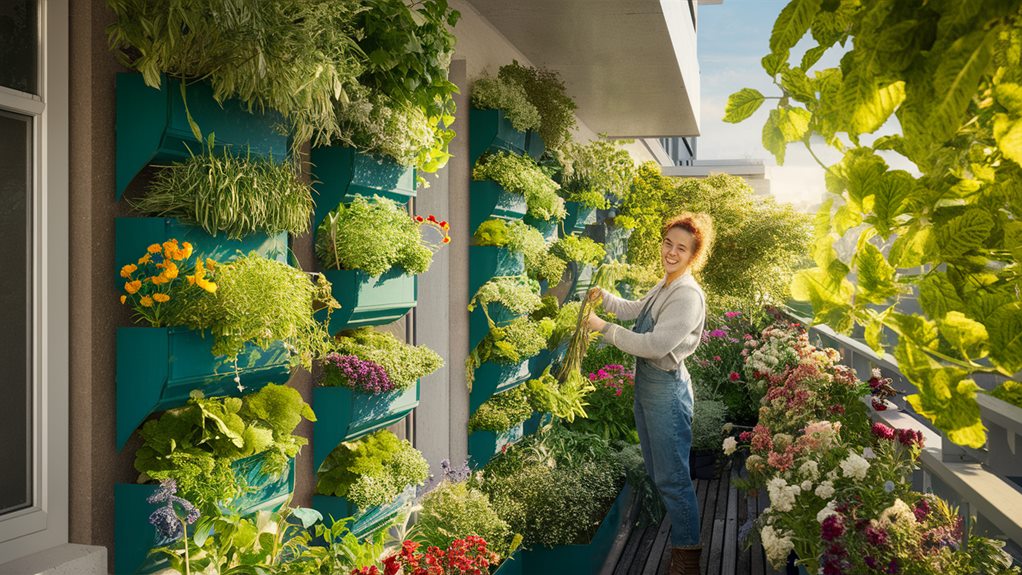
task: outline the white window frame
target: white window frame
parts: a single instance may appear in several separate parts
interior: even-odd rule
[[[33,488],[33,503],[31,507],[0,516],[0,564],[68,542],[69,397],[68,386],[69,360],[69,221],[68,217],[69,127],[68,109],[69,57],[69,27],[68,0],[40,0],[38,16],[38,96],[0,87],[0,109],[32,117],[32,267],[32,405],[31,420]]]

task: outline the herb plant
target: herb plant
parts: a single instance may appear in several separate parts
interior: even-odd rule
[[[519,220],[507,221],[500,219],[492,219],[483,222],[474,233],[475,245],[505,247],[511,251],[523,253],[526,273],[529,277],[538,281],[545,280],[553,284],[559,283],[567,265],[565,261],[549,253],[549,246],[540,231]]]
[[[536,107],[529,101],[528,96],[521,84],[498,77],[485,76],[477,79],[472,86],[472,105],[480,109],[496,109],[502,111],[517,131],[527,131],[536,129],[541,126],[542,119]]]
[[[531,158],[502,151],[480,157],[473,169],[472,176],[474,180],[493,180],[506,192],[524,196],[528,207],[528,215],[540,220],[563,219],[566,214],[562,199],[556,193],[559,187]]]
[[[596,266],[600,264],[606,256],[606,251],[602,245],[587,237],[581,236],[568,235],[558,239],[551,247],[551,253],[569,262],[576,262],[582,265]]]
[[[545,69],[524,66],[515,61],[511,64],[505,65],[499,69],[498,78],[505,82],[518,84],[524,89],[529,101],[538,110],[541,120],[541,124],[538,130],[547,148],[553,150],[559,149],[571,139],[571,133],[577,124],[574,113],[577,106],[573,99],[567,95],[563,81],[556,72]]]
[[[489,306],[493,304],[500,304],[514,314],[530,314],[539,308],[542,304],[538,286],[535,282],[524,276],[499,276],[491,279],[481,286],[469,302],[468,311],[472,312],[479,305],[489,319],[491,318]]]
[[[244,492],[246,486],[241,478],[236,477],[230,466],[234,461],[260,453],[265,454],[262,470],[268,475],[279,474],[308,440],[292,433],[303,418],[312,421],[316,419],[312,409],[295,389],[282,385],[269,384],[259,391],[242,398],[226,397],[206,398],[199,392],[193,392],[187,405],[165,412],[158,418],[146,422],[140,430],[142,445],[137,451],[134,465],[141,482],[150,481],[174,480],[183,497],[192,501],[203,510],[228,502]]]
[[[533,411],[525,388],[518,386],[508,391],[495,395],[480,406],[468,421],[468,432],[481,431],[490,431],[498,434],[507,431],[524,422],[532,415]]]
[[[348,204],[341,204],[326,216],[317,231],[315,249],[317,256],[324,267],[331,269],[360,270],[373,277],[379,276],[395,266],[399,266],[411,275],[425,272],[431,264],[433,251],[423,242],[419,226],[396,202],[377,196],[370,198],[358,196]]]
[[[424,345],[414,346],[398,340],[393,334],[364,327],[341,333],[332,343],[333,350],[338,354],[354,356],[362,360],[369,361],[381,367],[391,384],[391,389],[403,390],[414,384],[421,378],[432,373],[443,366],[443,359],[434,351]],[[334,379],[333,368],[328,365],[325,368],[323,385],[336,385],[342,382]]]
[[[716,451],[720,449],[723,436],[722,428],[727,420],[727,410],[724,402],[708,399],[696,399],[693,405],[692,424],[692,441],[691,450],[696,451]]]
[[[131,203],[135,209],[148,216],[173,217],[200,226],[212,236],[223,232],[230,238],[237,239],[256,232],[275,234],[282,232],[298,235],[307,233],[313,208],[311,187],[298,179],[291,163],[278,164],[269,160],[255,160],[229,151],[213,153],[211,136],[207,151],[200,155],[193,155],[186,161],[165,166],[157,172],[145,195]]]
[[[424,545],[445,548],[454,540],[473,535],[483,538],[489,545],[489,549],[502,558],[507,557],[517,546],[517,542],[506,522],[499,517],[491,506],[487,495],[464,481],[458,482],[444,481],[423,497],[418,515],[411,534],[411,539]]]
[[[407,487],[423,484],[429,476],[429,465],[423,456],[406,440],[400,440],[391,431],[381,430],[357,440],[340,444],[326,459],[319,470],[317,486],[317,493],[343,497],[362,510],[392,502]]]
[[[628,152],[619,146],[617,141],[613,142],[601,139],[584,144],[570,143],[564,147],[564,168],[561,192],[563,197],[568,201],[577,202],[593,208],[606,209],[609,205],[608,196],[618,201],[626,197],[636,173],[634,161]]]

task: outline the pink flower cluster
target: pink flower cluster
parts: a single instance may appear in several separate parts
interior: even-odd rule
[[[634,374],[627,372],[623,366],[618,364],[608,364],[596,371],[588,374],[588,379],[595,384],[600,383],[605,387],[612,389],[616,396],[621,396],[624,392],[626,386],[634,386]]]

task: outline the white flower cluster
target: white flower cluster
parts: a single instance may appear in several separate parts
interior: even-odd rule
[[[782,530],[776,530],[771,526],[767,525],[762,529],[760,534],[763,547],[767,558],[773,567],[778,568],[785,564],[786,560],[794,545],[790,538],[791,534]]]
[[[814,494],[823,499],[828,499],[834,495],[835,490],[833,484],[830,480],[823,481],[816,489]]]
[[[818,463],[814,460],[808,460],[803,463],[799,469],[800,476],[814,481],[819,477]]]
[[[828,501],[827,505],[818,512],[817,517],[817,521],[822,524],[826,518],[837,513],[833,499],[832,501]]]
[[[911,508],[904,502],[900,499],[896,499],[894,503],[880,514],[879,520],[879,524],[884,527],[888,527],[892,525],[902,525],[911,526],[917,521]]]
[[[787,512],[791,511],[797,497],[801,492],[801,487],[798,485],[788,485],[784,479],[776,476],[767,483],[767,489],[772,509],[782,512]]]
[[[847,458],[839,464],[843,474],[847,477],[860,480],[865,479],[870,465],[868,461],[861,456],[853,452],[849,454]]]
[[[733,437],[726,437],[723,442],[723,451],[725,455],[730,455],[734,453],[737,447],[737,440]]]

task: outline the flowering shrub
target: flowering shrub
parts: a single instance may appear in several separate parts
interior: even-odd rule
[[[393,390],[394,386],[383,367],[369,360],[363,360],[353,355],[342,355],[332,351],[323,361],[324,369],[324,376],[321,382],[323,386],[343,386],[354,390],[372,394],[384,393]]]
[[[319,471],[316,493],[344,497],[361,510],[391,502],[407,487],[424,483],[429,476],[429,463],[407,440],[400,440],[390,431],[382,430],[357,440],[342,443],[326,458]]]
[[[746,342],[754,340],[753,327],[741,312],[732,311],[711,320],[707,329],[703,332],[700,345],[686,362],[698,399],[719,399],[726,405],[731,420],[741,425],[755,424],[760,396],[747,382],[747,378],[743,374],[744,357],[742,353]]]
[[[481,537],[489,543],[489,549],[499,558],[507,557],[517,545],[520,537],[514,537],[507,523],[498,516],[491,505],[488,496],[465,481],[444,481],[423,497],[418,515],[410,538],[427,547],[447,548],[454,540],[473,535]]]
[[[389,556],[383,560],[384,569],[382,573],[374,566],[353,570],[351,575],[395,575],[400,572],[406,575],[481,575],[489,572],[489,566],[499,560],[498,556],[487,548],[487,542],[481,537],[471,535],[461,539],[454,539],[445,550],[432,545],[423,553],[418,550],[420,546],[416,541],[404,541],[401,550],[396,554]]]
[[[608,440],[622,440],[634,444],[639,442],[634,419],[633,405],[634,399],[634,374],[626,371],[622,365],[610,364],[588,374],[588,378],[596,389],[586,396],[586,418],[577,418],[568,428],[597,434]]]
[[[361,384],[351,382],[345,377],[336,377],[341,375],[329,354],[324,363],[324,376],[323,385],[343,385],[370,393],[381,393],[392,390],[403,390],[415,384],[419,379],[432,373],[443,366],[443,359],[434,351],[423,345],[409,345],[389,333],[364,327],[343,332],[330,343],[335,354],[357,357],[359,361],[345,360],[347,364],[356,369],[355,376],[362,379]],[[381,379],[375,365],[382,369],[385,380]]]

